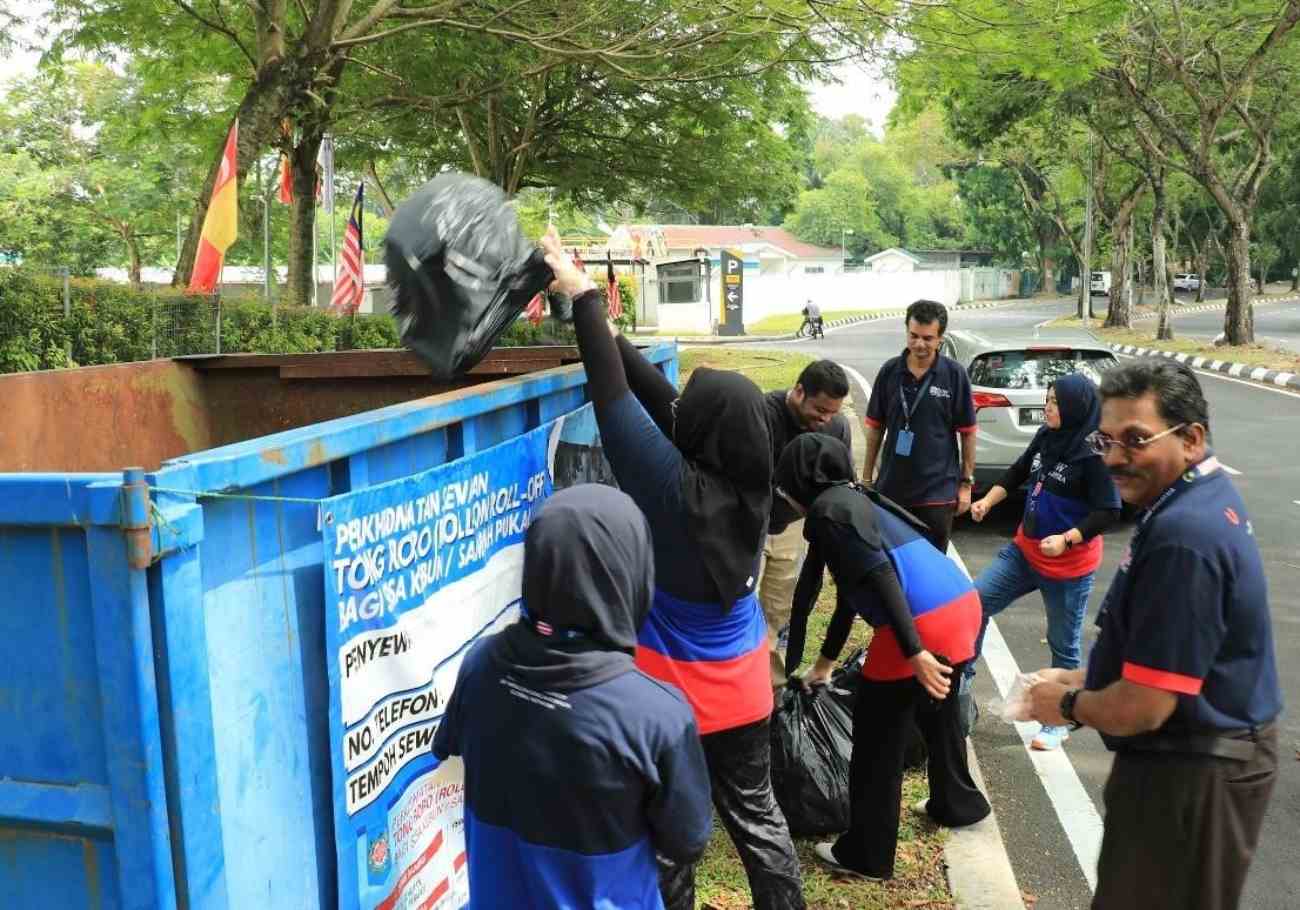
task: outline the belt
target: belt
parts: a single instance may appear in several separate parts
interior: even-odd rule
[[[1195,754],[1245,762],[1255,758],[1259,737],[1271,731],[1273,725],[1269,724],[1262,727],[1187,734],[1148,735],[1135,738],[1122,747],[1124,751],[1158,752]]]

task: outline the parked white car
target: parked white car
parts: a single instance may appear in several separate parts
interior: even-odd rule
[[[1080,371],[1099,385],[1102,373],[1119,363],[1109,348],[1090,333],[1072,328],[1038,332],[1030,330],[979,331],[953,330],[946,334],[940,351],[963,365],[968,370],[977,417],[977,441],[976,488],[982,493],[1020,456],[1043,422],[1048,385],[1065,375]]]
[[[1192,273],[1176,274],[1173,283],[1173,289],[1176,291],[1195,291],[1199,290],[1201,283],[1199,275]]]
[[[1091,271],[1090,288],[1090,296],[1101,295],[1109,295],[1111,287],[1111,273],[1108,271]]]

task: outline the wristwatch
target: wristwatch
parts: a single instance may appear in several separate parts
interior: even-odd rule
[[[973,486],[975,482],[975,477],[973,475],[960,478],[960,484],[966,486]]]
[[[1084,725],[1074,717],[1074,709],[1076,700],[1081,690],[1077,687],[1066,691],[1062,696],[1059,703],[1059,711],[1064,718],[1071,723],[1071,730],[1077,730]]]

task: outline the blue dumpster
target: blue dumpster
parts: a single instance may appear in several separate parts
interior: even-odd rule
[[[494,351],[461,385],[430,396],[428,372],[404,352],[201,358],[0,377],[10,427],[0,434],[0,472],[0,493],[0,582],[9,599],[0,608],[0,908],[193,908],[229,910],[337,907],[323,608],[323,558],[316,500],[413,474],[501,443],[585,404],[585,376],[571,348]],[[676,348],[664,344],[647,353],[675,382]]]

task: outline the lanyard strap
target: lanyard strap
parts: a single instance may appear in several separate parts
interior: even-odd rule
[[[1151,507],[1139,516],[1131,544],[1131,552],[1135,552],[1151,519],[1172,500],[1196,484],[1200,480],[1217,472],[1221,466],[1217,458],[1211,455],[1183,474],[1176,483],[1164,491]]]
[[[903,387],[904,383],[901,376],[899,386],[900,400],[903,410],[905,429],[910,430],[910,420],[927,392],[933,377],[932,370],[926,377],[919,390],[912,404],[909,409]]]

